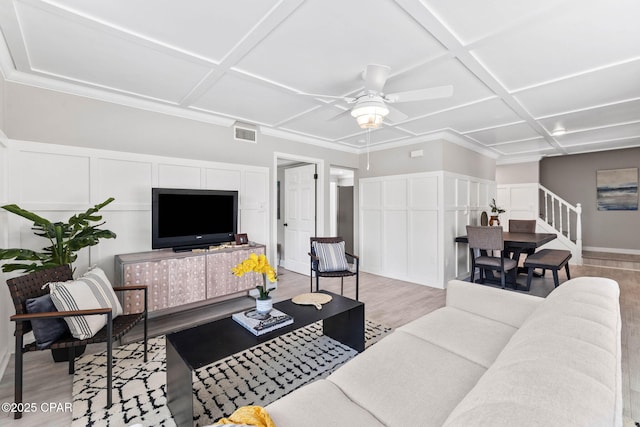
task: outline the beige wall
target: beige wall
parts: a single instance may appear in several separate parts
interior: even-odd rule
[[[596,190],[596,171],[601,169],[634,168],[640,167],[640,148],[627,149],[545,158],[540,161],[540,183],[572,204],[581,203],[583,211],[582,219],[583,227],[583,246],[587,249],[594,248],[611,249],[633,251],[640,252],[640,211],[598,211],[596,203],[597,199]]]
[[[412,145],[371,152],[369,162],[369,170],[367,170],[367,154],[360,155],[360,168],[358,172],[358,178],[363,178],[438,171],[442,170],[490,180],[495,180],[495,160],[450,142],[441,140],[418,143]],[[410,153],[415,150],[423,150],[423,157],[411,157]]]
[[[496,168],[496,182],[498,185],[503,184],[513,184],[536,183],[540,182],[539,169],[539,161],[531,162],[514,164],[498,165]]]

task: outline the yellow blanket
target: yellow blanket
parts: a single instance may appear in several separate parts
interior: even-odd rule
[[[221,419],[215,424],[244,424],[257,427],[275,427],[275,425],[268,413],[262,406],[245,406],[238,408],[230,417]]]

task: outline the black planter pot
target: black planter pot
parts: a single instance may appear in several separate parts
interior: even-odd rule
[[[57,362],[64,362],[69,360],[69,349],[51,349],[51,353],[54,361]],[[84,353],[86,349],[86,345],[82,346],[74,347],[73,350],[76,358]]]

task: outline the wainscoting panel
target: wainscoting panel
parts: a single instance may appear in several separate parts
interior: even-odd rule
[[[88,178],[90,173],[90,157],[86,155],[64,155],[27,151],[21,151],[15,159],[10,159],[11,163],[16,162],[15,169],[19,175],[19,199],[25,208],[32,209],[38,206],[42,207],[52,204],[59,206],[68,205],[72,209],[71,205],[87,205],[91,202],[90,193],[90,182]],[[9,182],[15,182],[11,177]]]
[[[153,185],[152,166],[152,162],[143,162],[115,159],[101,158],[97,160],[97,191],[96,198],[101,202],[110,197],[116,198],[110,207],[118,206],[122,207],[150,209],[151,199],[151,194],[150,189]]]
[[[204,188],[209,189],[236,191],[240,191],[241,179],[241,171],[232,169],[227,169],[215,168],[217,169],[205,168],[205,183]]]
[[[394,277],[407,277],[408,265],[408,242],[409,230],[407,214],[407,210],[389,210],[385,209],[383,213],[383,219],[382,234],[383,238],[382,253],[382,263],[383,271],[388,274],[393,274]]]
[[[201,188],[201,169],[200,167],[169,164],[158,164],[158,187],[165,188],[173,188],[196,189]]]
[[[382,269],[381,264],[383,255],[382,246],[383,241],[381,232],[382,224],[382,210],[369,209],[361,210],[360,228],[361,226],[360,237],[361,242],[360,247],[360,267],[363,271],[367,271],[376,274],[382,274]]]

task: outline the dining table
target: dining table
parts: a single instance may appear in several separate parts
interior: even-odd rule
[[[503,231],[504,252],[513,259],[518,261],[522,252],[528,249],[535,249],[557,238],[557,235],[553,233],[531,233],[513,232]],[[454,238],[456,243],[468,243],[468,237],[465,235]],[[517,281],[514,280],[513,286],[517,289],[518,285]],[[525,272],[519,266],[518,272]],[[527,286],[520,285],[524,288]]]

